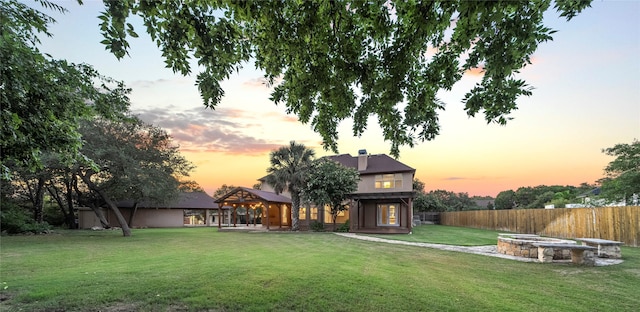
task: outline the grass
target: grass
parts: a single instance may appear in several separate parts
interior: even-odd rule
[[[0,253],[0,285],[7,288],[0,291],[0,311],[304,311],[609,311],[635,311],[640,304],[640,248],[623,248],[624,264],[604,267],[589,267],[560,264],[525,263],[504,259],[424,248],[362,241],[325,233],[249,233],[217,232],[215,228],[135,229],[131,238],[123,238],[118,231],[62,231],[55,235],[2,237]],[[412,239],[423,236],[426,242],[457,244],[466,237],[475,237],[485,243],[491,235],[495,244],[495,233],[469,229],[430,225],[415,228]]]
[[[418,242],[453,245],[466,246],[495,245],[497,242],[498,233],[504,233],[504,231],[496,231],[468,228],[464,228],[449,226],[425,226],[413,227],[411,235],[366,235],[376,237],[413,242]]]

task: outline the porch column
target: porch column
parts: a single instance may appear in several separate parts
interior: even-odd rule
[[[281,205],[278,205],[278,213],[279,227],[281,230],[282,226],[282,209]]]
[[[412,202],[412,198],[409,198],[408,201],[408,210],[410,214],[411,215],[409,215],[411,219],[409,221],[408,227],[410,232],[412,231],[413,219],[413,215]]]
[[[218,227],[220,230],[221,226],[221,210],[222,208],[219,203],[218,212]]]
[[[364,222],[365,218],[365,208],[361,200],[358,200],[358,207],[359,211],[358,216],[359,222],[358,228],[359,230],[363,228],[365,226]]]
[[[403,211],[402,207],[402,203],[400,203],[400,207],[398,207],[399,209],[398,213],[399,217],[399,227],[402,227],[403,220],[402,211]]]
[[[266,213],[265,217],[266,215],[266,221],[267,229],[268,231],[270,227],[269,216],[269,202],[266,202],[266,207],[265,211]]]
[[[257,210],[256,208],[252,208],[253,212],[253,223],[254,227],[256,226],[257,222],[257,217],[256,210]]]
[[[237,215],[236,206],[234,206],[233,209],[233,226],[236,227]]]

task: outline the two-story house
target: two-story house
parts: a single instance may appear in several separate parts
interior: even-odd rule
[[[415,173],[414,169],[384,154],[370,155],[364,150],[360,150],[355,157],[348,154],[343,154],[326,157],[348,167],[357,169],[360,175],[357,191],[349,196],[349,210],[339,213],[336,219],[336,224],[342,224],[349,220],[350,232],[361,233],[407,233],[411,232],[413,207],[412,202],[414,196],[413,181]],[[306,229],[316,222],[323,224],[325,228],[332,228],[332,219],[328,207],[319,208],[309,203],[300,206],[300,229]],[[262,179],[262,190],[273,192],[273,188]],[[290,197],[289,193],[282,193],[286,196]]]
[[[361,233],[411,233],[414,191],[413,190],[414,169],[384,154],[368,155],[366,150],[360,150],[357,157],[346,154],[337,155],[327,157],[345,166],[357,169],[360,175],[360,179],[357,191],[349,196],[350,202],[348,216],[350,224],[350,232]]]

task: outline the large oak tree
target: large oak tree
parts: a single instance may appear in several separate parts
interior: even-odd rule
[[[354,119],[353,134],[359,137],[365,130],[371,116],[377,118],[385,139],[391,143],[391,154],[398,156],[400,146],[435,138],[439,132],[438,113],[446,107],[438,98],[438,91],[450,90],[468,70],[482,70],[482,79],[464,97],[465,110],[470,117],[482,112],[486,121],[504,124],[510,119],[509,113],[517,108],[517,97],[530,95],[532,88],[516,76],[519,70],[531,63],[530,58],[540,43],[551,40],[554,31],[543,24],[543,14],[551,8],[552,0],[518,1],[411,1],[397,0],[349,1],[235,1],[231,0],[165,1],[105,0],[106,10],[100,17],[105,47],[119,58],[124,57],[129,49],[128,37],[138,37],[128,20],[132,14],[144,20],[145,30],[162,51],[167,66],[184,75],[191,74],[190,58],[195,58],[201,71],[196,78],[205,106],[214,108],[225,94],[220,83],[250,61],[263,71],[268,83],[275,86],[271,98],[276,103],[285,103],[288,112],[296,114],[302,123],[310,123],[313,129],[322,136],[324,147],[337,151],[338,123],[348,118]],[[559,15],[570,19],[590,5],[591,0],[557,0],[552,3]]]
[[[178,195],[181,177],[187,177],[194,166],[181,155],[177,146],[173,144],[172,138],[164,130],[154,126],[146,124],[135,118],[126,122],[115,122],[100,118],[82,124],[81,131],[85,142],[81,150],[87,160],[77,165],[77,174],[88,187],[91,192],[97,195],[116,216],[125,236],[132,235],[128,225],[133,216],[127,221],[116,205],[116,200],[133,200],[134,204],[143,201],[161,203],[173,199]]]

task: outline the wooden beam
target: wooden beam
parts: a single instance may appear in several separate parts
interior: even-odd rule
[[[267,229],[268,231],[270,227],[269,212],[269,203],[267,200],[266,205],[266,219],[267,225]]]
[[[219,203],[218,212],[218,227],[220,230],[221,226],[221,212],[222,208],[220,204]]]

